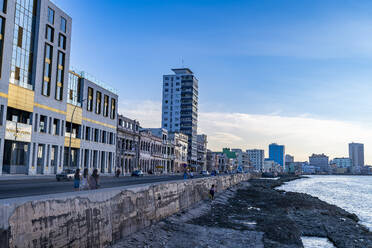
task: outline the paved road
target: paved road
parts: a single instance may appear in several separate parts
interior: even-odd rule
[[[12,198],[26,196],[42,195],[49,194],[67,192],[73,192],[73,182],[69,181],[57,182],[55,178],[47,178],[30,179],[22,180],[0,180],[0,199]],[[110,176],[102,177],[100,183],[102,188],[107,188],[125,186],[130,185],[152,183],[173,180],[183,180],[183,176],[177,175],[164,175],[160,176],[146,176],[138,178],[131,177],[127,177],[115,178]]]

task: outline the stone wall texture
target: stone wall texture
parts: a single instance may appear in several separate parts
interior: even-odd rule
[[[189,180],[160,183],[142,186],[137,186],[58,194],[35,197],[30,197],[0,200],[0,247],[16,247],[20,248],[27,247],[80,247],[105,247],[112,244],[130,234],[192,205],[208,197],[208,193],[212,184],[216,185],[217,191],[221,191],[242,181],[248,180],[252,175],[249,174],[230,175]]]

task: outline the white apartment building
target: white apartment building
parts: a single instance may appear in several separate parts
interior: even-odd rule
[[[187,68],[181,68],[179,69],[171,69],[175,74],[163,76],[163,89],[162,112],[162,128],[166,129],[170,132],[180,132],[188,135],[188,163],[192,166],[197,166],[197,128],[198,106],[198,81],[191,70]]]
[[[265,155],[264,150],[260,149],[248,149],[246,151],[248,155],[249,160],[252,166],[257,170],[262,170],[263,168],[265,157]]]

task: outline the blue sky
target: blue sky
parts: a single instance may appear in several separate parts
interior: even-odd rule
[[[372,1],[320,0],[305,1],[289,0],[226,1],[218,0],[161,1],[147,0],[96,1],[90,0],[53,0],[73,18],[73,30],[71,64],[89,72],[119,90],[121,111],[127,114],[141,114],[141,105],[160,105],[162,76],[170,72],[170,68],[182,66],[182,61],[194,71],[199,80],[200,129],[210,136],[210,146],[215,149],[222,148],[224,139],[227,145],[248,148],[252,146],[267,147],[269,140],[291,145],[290,135],[294,143],[286,149],[303,160],[313,152],[328,152],[330,156],[344,156],[348,141],[369,142],[362,134],[339,133],[343,138],[333,151],[325,146],[301,146],[305,138],[294,131],[293,135],[283,133],[286,124],[270,127],[278,132],[267,138],[258,135],[251,129],[241,143],[229,140],[230,135],[240,136],[227,131],[217,140],[212,135],[219,135],[218,128],[211,128],[214,118],[223,118],[223,113],[242,114],[253,116],[266,116],[271,122],[274,115],[284,122],[291,118],[308,118],[309,123],[315,120],[325,121],[319,131],[321,136],[326,135],[329,122],[360,126],[363,132],[372,132],[372,83]],[[146,111],[153,111],[156,123],[160,123],[160,106],[147,106]],[[141,120],[149,126],[152,120],[145,119]],[[207,121],[200,118],[211,118],[211,113],[216,115]],[[304,133],[308,130],[300,128]]]

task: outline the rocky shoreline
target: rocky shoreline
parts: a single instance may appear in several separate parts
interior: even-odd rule
[[[365,248],[372,247],[372,233],[362,225],[358,224],[358,217],[334,205],[329,204],[307,194],[287,192],[274,189],[285,182],[299,178],[297,177],[283,177],[277,180],[265,179],[254,179],[219,194],[215,201],[205,201],[187,211],[172,216],[141,231],[131,235],[113,247],[253,247],[278,248],[303,247],[301,236],[327,237],[337,248],[349,248],[356,247]]]

